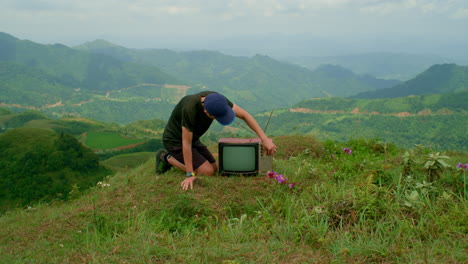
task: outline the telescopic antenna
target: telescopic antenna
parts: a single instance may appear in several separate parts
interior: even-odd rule
[[[269,124],[272,117],[273,111],[276,109],[272,109],[272,112],[271,110],[269,118],[266,124],[264,130],[265,135]]]
[[[248,128],[241,123],[236,121],[234,122],[246,130],[255,135],[256,135],[255,132],[254,132],[249,128]]]
[[[248,128],[241,123],[236,121],[234,122],[246,130],[255,135],[256,135],[255,132],[254,132],[249,128]],[[269,119],[268,120],[266,124],[264,130],[265,135],[266,133],[266,131],[271,120],[273,112],[276,109],[273,109],[270,113]]]

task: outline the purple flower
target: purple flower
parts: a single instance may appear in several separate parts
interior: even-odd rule
[[[279,182],[277,183],[281,183],[280,184],[287,181],[287,179],[281,174],[277,175],[276,175],[275,179]]]
[[[343,148],[343,152],[349,155],[353,152],[352,151],[351,149],[346,147],[347,148]]]
[[[296,183],[292,183],[287,186],[290,188],[292,188],[296,185],[298,184]]]
[[[468,164],[458,163],[456,167],[458,168],[467,169],[468,169]]]

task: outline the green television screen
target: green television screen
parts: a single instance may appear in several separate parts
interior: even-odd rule
[[[220,144],[219,147],[220,170],[222,174],[254,174],[258,172],[258,152],[259,144],[249,144],[251,143],[244,144],[240,143],[238,144]]]

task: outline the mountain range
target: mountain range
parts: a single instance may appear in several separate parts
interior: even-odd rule
[[[390,88],[384,89],[377,91],[369,91],[357,94],[350,97],[355,98],[392,98],[404,96],[414,95],[433,94],[450,93],[463,91],[468,89],[468,66],[460,66],[453,64],[438,64],[432,66],[428,69],[414,78]]]
[[[313,70],[295,64],[279,61],[265,55],[258,54],[251,57],[232,56],[215,51],[200,50],[192,51],[176,51],[164,49],[130,49],[113,44],[101,39],[72,48],[59,44],[45,45],[26,40],[21,40],[5,33],[0,33],[0,89],[2,94],[0,105],[18,111],[25,109],[39,110],[51,116],[77,115],[94,118],[104,121],[125,124],[138,120],[158,118],[165,120],[169,114],[173,104],[183,95],[204,90],[214,90],[222,93],[245,109],[254,113],[293,106],[305,99],[317,97],[359,97],[363,98],[396,97],[429,93],[448,93],[466,89],[467,67],[452,64],[432,66],[414,78],[407,81],[380,79],[367,74],[355,74],[350,70],[338,65],[322,65]]]
[[[325,56],[321,57],[315,56],[288,57],[283,60],[306,67],[313,70],[325,64],[337,65],[349,69],[358,74],[369,74],[377,78],[390,79],[397,79],[403,81],[410,80],[433,65],[437,64],[458,63],[459,60],[450,59],[439,56],[427,54],[413,54],[389,52],[373,52],[369,53],[334,56]]]

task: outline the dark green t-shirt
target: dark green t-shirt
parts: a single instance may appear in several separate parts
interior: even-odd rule
[[[212,124],[213,120],[206,115],[202,104],[201,103],[201,98],[216,92],[210,91],[205,91],[197,94],[184,96],[175,107],[169,119],[163,134],[163,141],[166,147],[182,146],[182,125],[194,133],[192,143],[198,142],[200,137],[207,131]],[[228,105],[233,108],[233,103],[227,99]]]

